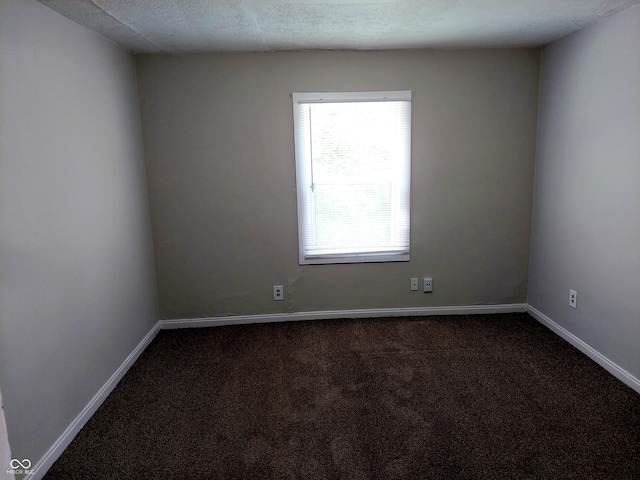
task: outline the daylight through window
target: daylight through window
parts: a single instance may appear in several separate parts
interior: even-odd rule
[[[396,261],[409,261],[410,231],[411,98],[411,91],[326,93],[293,93],[293,104],[296,168],[297,182],[299,246],[300,264]]]

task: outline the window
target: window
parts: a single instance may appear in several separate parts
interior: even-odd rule
[[[409,261],[410,233],[411,98],[411,91],[387,92],[315,93],[293,93],[293,107],[298,210],[299,264],[403,261]]]

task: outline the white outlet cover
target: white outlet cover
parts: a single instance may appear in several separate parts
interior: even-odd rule
[[[569,299],[569,306],[575,309],[577,309],[577,292],[574,290],[570,290]]]
[[[410,290],[413,291],[418,291],[419,287],[419,285],[418,278],[411,278],[410,286]]]
[[[279,301],[284,299],[284,293],[283,286],[281,285],[274,285],[273,288],[273,300],[278,301]]]

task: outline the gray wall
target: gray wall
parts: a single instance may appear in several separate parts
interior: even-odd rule
[[[5,480],[13,480],[14,476],[5,466],[10,464],[12,458],[9,444],[4,413],[2,397],[0,392],[0,479]]]
[[[640,377],[640,6],[636,6],[578,32],[544,49],[542,60],[539,136],[536,170],[528,303],[636,377]],[[578,290],[578,308],[574,310],[568,306],[569,289]]]
[[[137,62],[161,317],[177,318],[361,308],[525,303],[526,299],[539,73],[539,50],[513,50],[271,53],[174,56],[137,56]],[[345,91],[413,89],[412,244],[410,263],[298,266],[296,204],[291,91]],[[433,275],[434,293],[409,292],[409,278]],[[275,284],[285,285],[285,302],[273,302],[271,288]]]
[[[0,4],[0,381],[13,456],[37,462],[150,330],[158,318],[134,64],[131,56],[107,41],[33,0],[3,0]]]

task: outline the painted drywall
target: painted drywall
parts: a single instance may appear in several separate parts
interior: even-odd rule
[[[10,446],[8,440],[2,397],[0,392],[0,479],[5,480],[14,480],[13,469],[11,468],[11,461],[12,459]]]
[[[542,57],[539,134],[536,169],[528,302],[532,306],[634,376],[640,379],[640,174],[640,6],[634,6],[545,48]],[[570,288],[578,292],[577,310],[568,306]]]
[[[533,49],[439,51],[238,53],[191,55],[136,56],[161,316],[166,319],[340,309],[520,303],[526,301],[539,73],[539,50]],[[339,265],[298,265],[298,249],[291,92],[391,90],[413,90],[412,122],[411,262]],[[433,293],[410,292],[410,277],[433,276]],[[285,301],[272,301],[272,284],[285,286]]]
[[[154,278],[152,247],[134,63],[132,55],[34,0],[3,0],[0,4],[0,381],[10,442],[14,458],[29,459],[34,465],[45,453],[157,322],[157,305]]]

